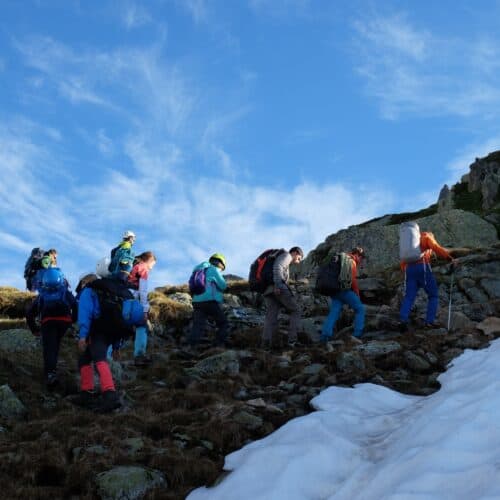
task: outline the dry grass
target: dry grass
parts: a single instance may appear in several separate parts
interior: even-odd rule
[[[11,318],[24,318],[26,309],[33,299],[35,295],[30,292],[24,292],[12,287],[4,287],[0,287],[0,316],[5,316]]]

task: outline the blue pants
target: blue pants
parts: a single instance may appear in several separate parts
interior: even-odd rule
[[[134,347],[134,357],[141,355],[146,355],[147,339],[148,339],[147,334],[147,328],[144,326],[136,327]]]
[[[340,315],[343,305],[345,304],[352,308],[355,312],[354,327],[354,336],[360,338],[363,333],[365,317],[365,309],[358,295],[352,290],[345,290],[337,293],[331,297],[331,305],[329,313],[323,324],[322,331],[321,340],[325,341],[329,339],[333,336],[333,329]]]
[[[409,264],[406,269],[406,289],[405,296],[402,303],[400,311],[400,318],[402,322],[408,322],[409,315],[419,289],[423,287],[428,297],[426,323],[434,323],[436,317],[438,305],[438,289],[436,281],[429,265],[421,263],[415,264]]]

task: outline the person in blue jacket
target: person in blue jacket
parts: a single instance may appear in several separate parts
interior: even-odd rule
[[[140,302],[134,299],[126,284],[119,280],[107,278],[93,280],[81,290],[78,307],[78,315],[79,335],[78,346],[80,354],[78,363],[80,374],[80,402],[82,406],[93,407],[94,373],[92,365],[93,362],[99,376],[102,399],[102,403],[99,410],[105,412],[110,411],[121,406],[107,358],[108,346],[112,345],[113,360],[119,359],[119,351],[124,339],[132,336],[134,332],[134,327],[144,324],[144,313]],[[130,309],[125,312],[125,303],[130,304]]]
[[[226,260],[223,254],[219,253],[214,253],[208,261],[203,262],[194,268],[193,273],[198,270],[203,269],[205,273],[205,289],[202,293],[193,295],[192,299],[193,307],[193,321],[191,333],[188,337],[188,344],[192,347],[197,346],[205,329],[207,318],[210,317],[214,319],[217,327],[216,339],[214,344],[219,347],[224,347],[228,333],[228,321],[222,309],[221,305],[223,301],[223,293],[227,286],[226,282],[222,274],[226,267]]]

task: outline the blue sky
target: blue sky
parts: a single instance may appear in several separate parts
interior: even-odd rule
[[[193,266],[216,251],[226,253],[229,272],[245,276],[251,260],[264,248],[300,245],[308,252],[332,232],[386,213],[420,209],[435,201],[443,184],[457,182],[477,156],[483,156],[500,147],[500,66],[499,1],[370,1],[244,0],[231,2],[202,0],[100,1],[3,1],[0,22],[0,246],[1,284],[23,287],[22,270],[27,255],[33,246],[57,247],[61,266],[74,285],[80,273],[93,269],[96,261],[117,244],[125,228],[137,232],[136,251],[154,250],[159,261],[151,276],[153,286],[186,281]]]

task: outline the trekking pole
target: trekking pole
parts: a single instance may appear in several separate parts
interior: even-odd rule
[[[448,333],[450,331],[451,319],[452,296],[452,292],[454,276],[454,268],[453,263],[450,267],[451,277],[449,295],[448,316],[447,329]]]

